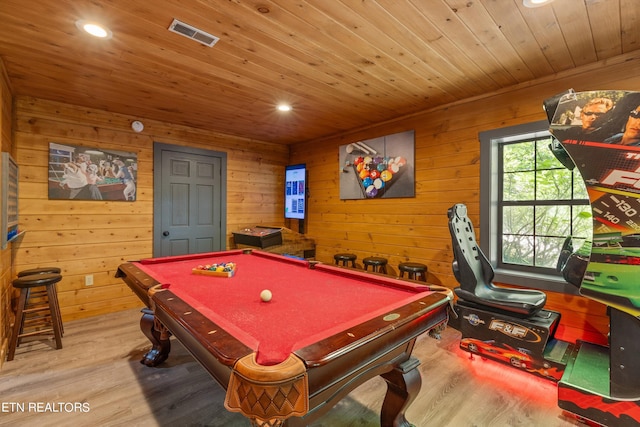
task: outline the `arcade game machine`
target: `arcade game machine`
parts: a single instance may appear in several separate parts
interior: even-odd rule
[[[609,345],[603,346],[583,341],[568,344],[553,337],[561,318],[559,313],[544,309],[546,296],[542,291],[499,287],[493,284],[493,268],[476,243],[474,229],[466,214],[466,206],[455,204],[448,213],[454,253],[453,272],[460,285],[454,291],[458,298],[455,308],[460,318],[461,348],[471,353],[504,362],[558,382],[558,406],[580,418],[611,427],[640,425],[640,92],[617,91],[575,92],[571,90],[544,102],[555,140],[550,149],[567,168],[577,167],[585,182],[593,214],[593,238],[591,243],[574,252],[568,237],[557,265],[567,281],[579,287],[580,294],[607,305],[610,318]],[[566,121],[567,115],[595,97],[610,99],[614,107],[596,119],[589,133]]]

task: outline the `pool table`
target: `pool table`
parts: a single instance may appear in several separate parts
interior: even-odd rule
[[[386,380],[387,392],[381,411],[381,425],[385,427],[411,426],[403,415],[421,388],[419,361],[411,356],[416,338],[424,333],[444,328],[448,319],[451,292],[426,284],[253,250],[233,250],[211,253],[146,259],[120,265],[117,273],[146,305],[140,327],[154,345],[141,362],[153,367],[167,359],[170,349],[169,336],[174,336],[226,390],[225,407],[231,411],[240,412],[258,426],[304,426],[325,413],[358,385],[378,375]],[[231,277],[194,274],[193,268],[222,263],[235,263],[235,271]],[[266,303],[259,297],[263,289],[271,290],[272,299]]]

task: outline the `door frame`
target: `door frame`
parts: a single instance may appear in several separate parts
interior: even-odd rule
[[[161,253],[161,242],[162,236],[159,234],[162,232],[161,215],[163,205],[161,184],[162,180],[162,152],[167,151],[211,157],[221,158],[221,171],[220,183],[221,187],[220,202],[220,213],[221,217],[219,246],[224,250],[227,248],[227,235],[226,231],[227,217],[227,153],[223,152],[170,144],[163,143],[154,141],[153,146],[153,236],[153,255],[154,257]]]

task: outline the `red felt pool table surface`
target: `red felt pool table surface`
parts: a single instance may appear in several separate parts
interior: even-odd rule
[[[159,282],[179,298],[213,322],[219,325],[257,353],[256,359],[259,364],[268,365],[280,363],[296,350],[348,329],[376,316],[382,315],[433,293],[429,287],[389,277],[372,278],[372,275],[364,274],[334,266],[318,264],[311,270],[307,261],[279,256],[259,251],[244,252],[239,250],[213,253],[143,260],[134,264]],[[192,269],[201,265],[234,262],[237,268],[232,278],[192,274]],[[261,301],[260,292],[267,288],[274,294],[270,302]]]

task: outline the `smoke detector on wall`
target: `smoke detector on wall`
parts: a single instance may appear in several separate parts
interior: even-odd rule
[[[175,19],[174,19],[168,29],[173,32],[194,40],[207,46],[211,47],[216,44],[219,40],[219,38],[199,29]]]
[[[142,122],[136,120],[131,123],[131,127],[134,131],[139,133],[140,131],[141,133],[144,128],[144,126]]]

